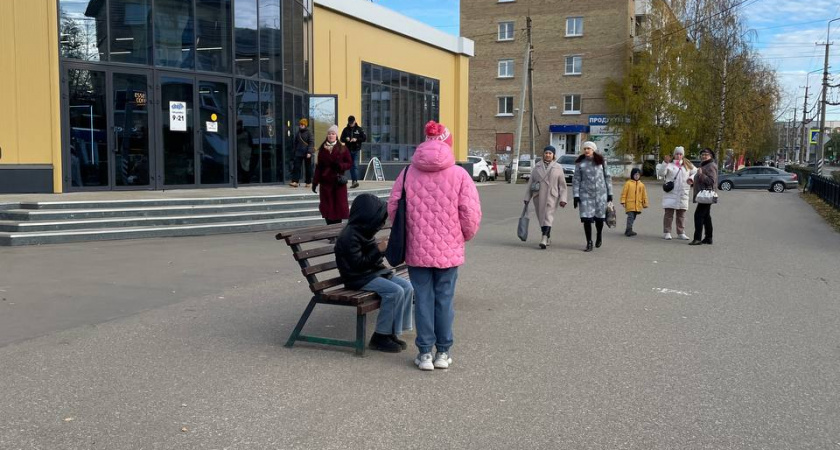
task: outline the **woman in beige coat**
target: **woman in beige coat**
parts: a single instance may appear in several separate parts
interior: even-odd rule
[[[547,146],[544,150],[543,160],[535,162],[527,188],[525,203],[533,200],[536,214],[542,233],[542,237],[539,245],[543,250],[550,245],[551,228],[557,206],[564,208],[567,203],[567,187],[563,167],[557,163],[555,155],[556,149],[552,146]]]

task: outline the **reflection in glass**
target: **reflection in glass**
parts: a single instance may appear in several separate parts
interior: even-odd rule
[[[99,0],[61,0],[59,6],[60,47],[61,57],[77,59],[88,61],[107,61],[107,36],[106,13],[103,7],[104,3]]]
[[[218,72],[229,72],[231,68],[230,59],[231,19],[231,0],[196,0],[196,52],[197,58],[196,62],[198,70]]]
[[[326,134],[327,130],[330,126],[339,124],[338,123],[336,97],[326,96],[322,97],[316,96],[309,96],[309,112],[310,128],[314,136],[320,137],[318,139],[326,138]]]
[[[236,144],[238,172],[238,184],[260,183],[260,167],[259,148],[260,126],[259,93],[258,94],[259,82],[252,80],[239,79],[236,83],[236,115],[237,119],[236,132]]]
[[[253,76],[257,75],[259,67],[258,61],[257,18],[257,0],[237,0],[235,3],[235,50],[236,54],[235,61],[236,73],[240,75],[249,76]]]
[[[201,156],[201,181],[202,185],[213,184],[226,184],[230,182],[230,150],[228,106],[228,87],[227,83],[205,81],[199,81],[200,123],[202,139]]]
[[[259,18],[260,28],[259,32],[260,40],[260,77],[266,79],[278,81],[282,81],[283,77],[282,52],[282,31],[281,27],[280,6],[277,0],[259,0]]]
[[[291,172],[293,164],[295,150],[294,145],[295,134],[298,128],[298,122],[299,118],[295,117],[293,106],[293,94],[285,91],[283,99],[284,120],[285,120],[284,134],[283,169],[283,176],[281,182],[291,178]]]
[[[297,0],[288,0],[283,2],[284,41],[285,49],[284,56],[285,82],[290,85],[307,91],[309,87],[309,61],[312,49],[311,41],[312,23],[312,14]]]
[[[161,77],[161,118],[163,138],[164,179],[164,185],[188,185],[195,184],[195,158],[193,112],[193,80],[168,77]]]
[[[113,75],[114,103],[113,117],[114,121],[115,153],[115,185],[120,186],[148,186],[150,182],[148,93],[146,76],[117,73]]]
[[[149,0],[110,0],[110,61],[117,62],[143,64],[149,64],[151,50],[150,21],[151,8]],[[98,8],[104,8],[106,3],[98,0]]]
[[[187,0],[155,0],[155,44],[156,64],[160,66],[190,69],[194,67],[194,28],[192,2]]]
[[[275,86],[271,84],[261,83],[260,86],[260,151],[261,181],[264,183],[269,183],[277,181],[278,172],[277,141],[278,110],[275,105]]]
[[[106,104],[106,89],[105,72],[71,69],[67,71],[69,107],[68,113],[70,137],[70,167],[71,183],[73,187],[90,186],[109,186]]]

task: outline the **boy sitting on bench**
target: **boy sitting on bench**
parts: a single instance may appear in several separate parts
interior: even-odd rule
[[[346,287],[350,289],[375,292],[382,298],[375,330],[370,341],[369,348],[385,352],[397,353],[407,348],[407,344],[398,338],[402,333],[412,329],[412,310],[413,288],[409,281],[393,275],[393,271],[383,264],[386,241],[378,246],[375,235],[384,226],[387,218],[387,204],[374,195],[365,193],[358,196],[352,203],[348,223],[341,232],[335,245],[335,256],[338,269]]]

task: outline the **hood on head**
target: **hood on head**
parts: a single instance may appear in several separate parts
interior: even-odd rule
[[[635,180],[635,175],[638,174],[639,174],[641,178],[641,170],[638,168],[633,168],[631,171],[630,179],[633,180]]]
[[[365,193],[355,198],[351,206],[348,223],[357,227],[370,236],[376,233],[384,224],[387,217],[387,206],[385,202],[373,194]]]
[[[426,172],[437,172],[449,168],[455,164],[455,160],[454,153],[451,147],[443,141],[437,140],[430,140],[422,143],[418,146],[412,158],[411,164],[419,170]]]

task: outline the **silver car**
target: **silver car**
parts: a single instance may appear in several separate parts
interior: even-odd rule
[[[736,172],[719,175],[718,188],[724,191],[729,191],[733,189],[767,189],[773,192],[779,193],[783,192],[787,189],[798,189],[797,175],[793,173],[789,173],[776,168],[752,166],[742,169]]]
[[[574,155],[561,155],[558,162],[563,167],[565,178],[567,183],[571,183],[573,179],[575,171],[576,163],[575,163],[578,156]]]

